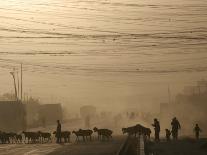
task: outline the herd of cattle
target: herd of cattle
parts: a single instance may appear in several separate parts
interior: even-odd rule
[[[27,132],[23,131],[23,132],[19,134],[11,132],[9,133],[4,132],[0,131],[0,142],[1,144],[18,143],[47,143],[52,142],[52,137],[56,135],[56,131],[53,132],[53,133],[37,131],[38,132]],[[62,131],[61,134],[61,139],[62,139],[64,143],[69,143],[71,134],[73,134],[76,136],[76,140],[77,142],[81,140],[84,141],[91,141],[92,139],[92,134],[95,132],[97,132],[98,138],[98,140],[108,140],[112,138],[112,135],[113,131],[108,129],[99,129],[96,127],[94,127],[93,130],[87,129],[89,130],[78,129],[80,130],[69,132],[71,131]],[[125,128],[122,128],[122,130],[123,134],[127,134],[130,136],[135,136],[142,135],[146,137],[146,138],[150,138],[151,130],[139,124],[137,124],[137,125]]]
[[[37,131],[38,132],[27,132],[23,131],[23,132],[19,134],[11,132],[8,133],[0,131],[0,142],[1,144],[20,143],[45,143],[52,142],[52,137],[56,135],[56,131],[53,132],[53,133]],[[76,137],[76,141],[81,141],[79,140],[87,141],[91,141],[93,132],[97,132],[98,136],[98,140],[110,140],[108,139],[112,138],[112,131],[108,129],[99,129],[96,127],[95,126],[93,130],[86,130],[80,129],[77,131],[72,131],[72,132]],[[70,141],[71,132],[69,131],[62,131],[61,134],[61,139],[62,139],[64,143],[69,143]]]

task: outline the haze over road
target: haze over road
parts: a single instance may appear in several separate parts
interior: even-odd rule
[[[74,155],[115,155],[124,140],[124,137],[115,137],[114,139],[108,142],[98,142],[100,141],[84,142],[77,143],[65,144],[61,145],[52,143],[44,144],[8,144],[10,145],[5,144],[1,145],[0,148],[0,155],[47,155],[45,154],[54,155],[69,155],[67,154]]]
[[[60,147],[61,147],[60,145],[56,144],[4,144],[0,146],[0,155],[15,155],[13,154],[18,155],[44,155],[51,152]]]
[[[174,94],[185,85],[190,85],[196,81],[206,77],[207,71],[207,25],[207,0],[175,0],[171,1],[167,0],[83,0],[0,0],[0,68],[1,93],[13,91],[13,85],[9,73],[19,62],[23,62],[24,69],[24,91],[29,94],[40,98],[45,102],[62,102],[66,105],[70,104],[69,109],[76,109],[84,104],[92,104],[102,108],[107,108],[117,106],[116,110],[127,107],[131,103],[141,107],[150,107],[152,102],[154,105],[167,100],[166,90],[169,84]]]

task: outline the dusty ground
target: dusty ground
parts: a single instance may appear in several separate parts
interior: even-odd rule
[[[83,142],[74,144],[70,146],[67,145],[57,149],[53,152],[48,154],[51,155],[115,155],[121,146],[124,140],[124,137],[120,137],[120,136],[118,137],[114,137],[114,139],[109,141],[102,142],[98,141],[94,141],[85,143]]]
[[[122,137],[116,136],[110,141],[104,142],[100,142],[95,139],[91,142],[78,142],[78,143],[73,140],[73,142],[68,144],[61,144],[61,145],[54,143],[56,142],[45,144],[1,144],[0,147],[0,155],[47,155],[45,154],[54,155],[115,155],[125,138],[126,137],[120,136]]]
[[[207,155],[207,139],[204,139],[204,138],[198,141],[195,140],[191,138],[184,138],[182,139],[177,141],[165,142],[167,141],[162,141],[159,143],[154,143],[152,142],[148,144],[150,150],[153,152],[152,155]]]
[[[62,147],[63,146],[54,143],[50,144],[52,143],[48,144],[4,144],[0,145],[0,155],[44,155],[49,153],[53,151],[58,148]]]
[[[53,155],[61,155],[65,154],[70,155],[83,155],[81,154],[88,155],[111,155],[115,153],[118,149],[125,137],[116,136],[115,137],[116,133],[113,133],[113,140],[108,142],[101,142],[97,141],[97,133],[93,133],[92,137],[93,141],[84,143],[83,142],[79,143],[76,143],[75,140],[76,138],[74,134],[71,135],[71,143],[69,144],[62,144],[60,145],[55,143],[55,138],[53,134],[52,137],[53,143],[43,144],[0,144],[0,155],[44,155],[50,153]],[[62,130],[72,131],[75,130],[79,130],[79,128],[85,129],[84,128],[84,122],[81,120],[78,120],[74,121],[70,121],[62,123]],[[28,130],[29,131],[43,131],[52,133],[56,128],[56,125],[52,125],[44,128],[43,127],[35,128]],[[91,124],[93,128],[94,126],[101,127],[105,127],[109,128],[112,126],[105,126],[106,122],[102,121],[98,120],[100,121],[95,121]],[[117,130],[119,129],[121,131],[120,127]]]

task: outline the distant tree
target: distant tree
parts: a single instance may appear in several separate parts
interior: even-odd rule
[[[5,93],[1,95],[0,96],[0,100],[5,101],[7,101],[16,100],[15,95],[16,94],[9,93]]]
[[[28,103],[32,103],[30,104],[34,103],[38,103],[39,105],[39,99],[38,99],[31,97],[30,97],[28,101]]]

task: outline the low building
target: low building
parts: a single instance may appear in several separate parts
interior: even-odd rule
[[[96,111],[96,107],[89,105],[85,105],[87,106],[82,106],[80,109],[80,114],[82,118],[83,119],[84,119],[85,126],[86,128],[90,128],[91,126],[91,119],[95,117]]]
[[[89,105],[85,105],[87,106],[82,106],[80,109],[80,114],[82,118],[85,118],[89,116],[90,117],[91,117],[95,116],[96,112],[96,107]]]
[[[39,119],[42,125],[43,126],[55,124],[57,120],[58,120],[62,121],[63,117],[62,108],[61,104],[42,104],[44,105],[40,105],[39,114]]]
[[[183,92],[177,95],[176,94],[175,100],[173,103],[169,104],[170,103],[161,104],[160,109],[160,116],[162,124],[162,126],[167,128],[171,127],[170,123],[173,117],[177,117],[181,123],[182,129],[185,133],[192,134],[193,129],[191,128],[197,123],[200,125],[203,130],[207,130],[207,124],[206,126],[207,119],[206,115],[207,111],[207,90],[206,85],[207,87],[207,82],[204,80],[196,82],[198,83],[196,84],[198,85],[185,87]]]
[[[39,120],[39,118],[40,104],[38,103],[27,103],[25,104],[26,120],[27,128],[31,128],[40,126],[41,124]]]
[[[12,132],[16,132],[25,130],[26,125],[25,114],[25,106],[19,101],[0,101],[0,129],[1,131]]]

